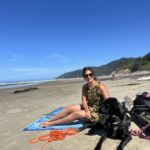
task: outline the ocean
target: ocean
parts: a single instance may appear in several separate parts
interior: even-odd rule
[[[19,87],[23,87],[31,85],[33,85],[46,82],[51,81],[53,80],[38,80],[40,81],[36,80],[38,81],[23,81],[9,82],[0,82],[0,89],[12,88]]]

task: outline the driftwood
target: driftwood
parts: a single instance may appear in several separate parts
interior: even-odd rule
[[[22,90],[17,90],[13,92],[13,94],[25,92],[34,91],[32,90],[37,90],[39,88],[35,87],[29,87],[31,88],[26,88]]]

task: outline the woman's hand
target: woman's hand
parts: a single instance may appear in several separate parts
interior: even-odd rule
[[[85,117],[87,120],[91,120],[92,117],[90,111],[88,110],[89,111],[85,111]]]
[[[50,124],[48,121],[42,123],[38,126],[45,128],[51,125]]]

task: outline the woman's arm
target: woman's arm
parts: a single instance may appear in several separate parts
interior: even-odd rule
[[[84,96],[82,96],[82,105],[85,111],[85,118],[89,120],[91,120],[92,116],[91,117],[91,113],[89,109],[86,101],[86,97]]]
[[[82,88],[82,106],[85,111],[85,118],[89,120],[91,120],[92,116],[91,117],[91,113],[88,106],[86,99],[84,85]]]
[[[109,93],[107,89],[104,85],[105,84],[100,83],[99,88],[100,92],[101,90],[102,96],[103,96],[105,100],[110,97]]]
[[[86,84],[82,86],[82,106],[85,111],[89,111],[89,110],[86,99],[86,88],[87,84]]]
[[[86,97],[84,96],[82,96],[82,105],[85,111],[89,111],[88,105],[87,104]]]

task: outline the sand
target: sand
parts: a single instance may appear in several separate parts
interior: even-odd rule
[[[32,86],[39,88],[37,90],[15,94],[13,94],[14,91],[23,89],[23,87],[19,88],[7,89],[0,89],[0,118],[1,122],[0,127],[0,150],[40,150],[40,147],[45,143],[40,143],[32,145],[28,144],[28,140],[34,137],[48,133],[48,131],[21,131],[20,129],[24,128],[28,124],[34,121],[39,118],[44,114],[49,112],[61,106],[66,106],[70,104],[81,103],[81,88],[84,83],[83,80],[62,80],[58,81],[54,81]],[[150,81],[138,81],[136,77],[135,79],[126,78],[124,79],[113,80],[109,80],[101,81],[105,84],[109,91],[111,96],[116,97],[119,101],[123,101],[125,96],[130,96],[133,100],[138,92],[150,91]],[[93,150],[99,139],[99,135],[95,135],[91,136],[86,135],[89,129],[85,129],[76,135],[68,137],[64,140],[51,143],[45,148],[48,150],[83,150]],[[142,139],[138,137],[133,137],[131,141],[127,145],[124,150],[150,150],[150,141]],[[102,150],[115,150],[120,141],[106,138],[108,139],[103,143]],[[138,129],[137,125],[132,121],[131,128],[134,129]]]

